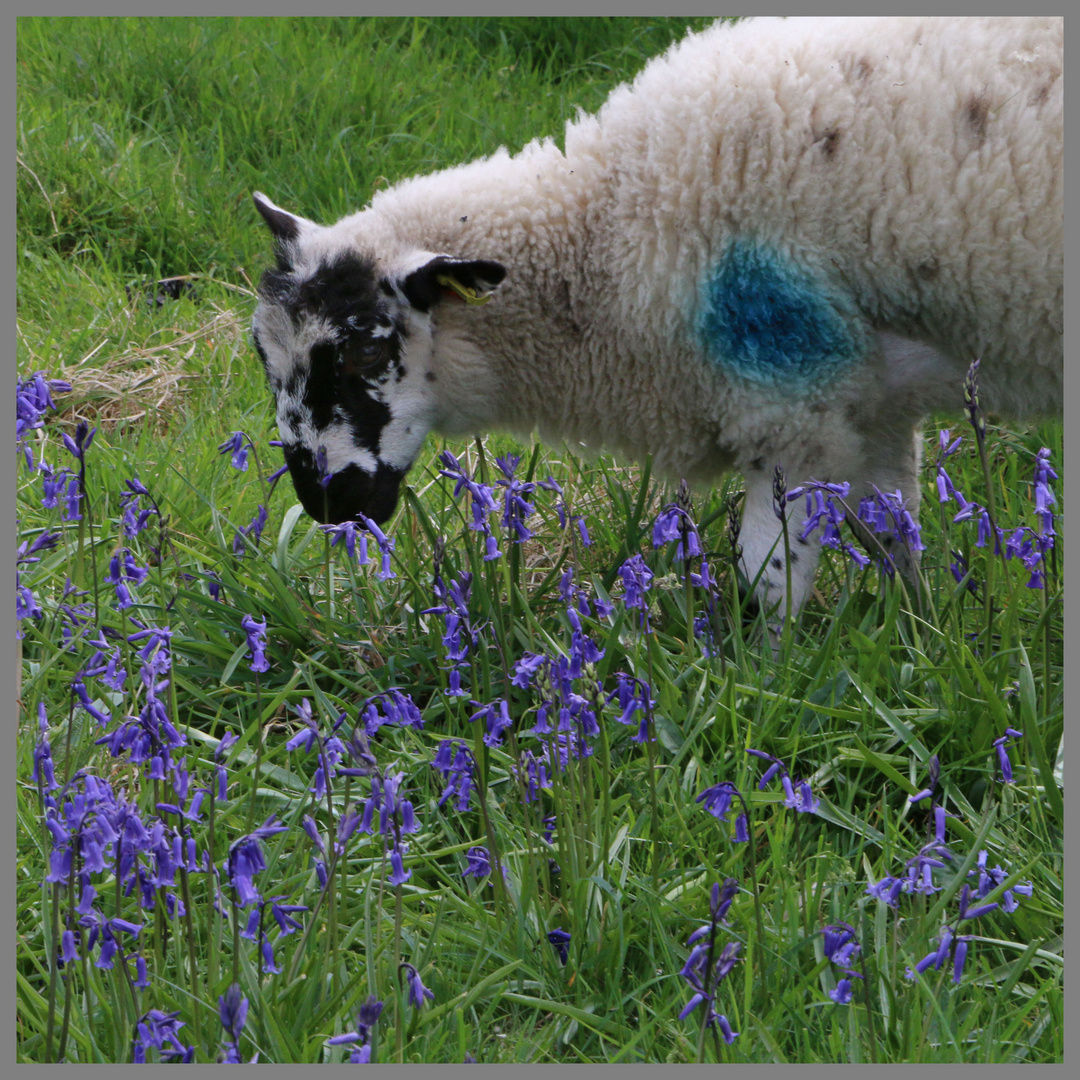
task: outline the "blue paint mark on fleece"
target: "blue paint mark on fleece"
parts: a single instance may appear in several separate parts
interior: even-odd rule
[[[741,238],[731,243],[705,288],[705,304],[701,327],[710,356],[716,363],[754,383],[804,390],[838,375],[860,353],[849,323],[838,309],[844,302],[828,293],[811,274],[772,249]]]

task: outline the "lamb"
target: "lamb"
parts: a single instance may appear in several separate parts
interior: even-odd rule
[[[812,585],[819,550],[813,539],[791,545],[791,596],[771,490],[774,466],[782,465],[790,485],[810,479],[851,482],[852,497],[899,489],[917,514],[920,423],[930,412],[958,409],[970,360],[981,357],[980,398],[986,410],[1021,418],[1060,413],[1063,363],[1063,23],[1061,18],[761,18],[712,27],[679,43],[614,92],[595,116],[582,114],[566,126],[564,151],[549,138],[378,191],[367,208],[326,228],[282,209],[258,192],[253,197],[274,238],[278,265],[262,277],[252,335],[274,395],[286,462],[304,509],[320,521],[387,517],[429,431],[467,435],[494,428],[652,459],[663,475],[706,483],[735,468],[746,476],[742,556],[764,602],[798,609]]]

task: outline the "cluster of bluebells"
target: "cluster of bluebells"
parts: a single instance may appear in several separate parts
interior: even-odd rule
[[[567,653],[548,654],[525,652],[515,664],[510,684],[521,689],[536,688],[541,698],[534,725],[528,733],[541,739],[544,745],[543,755],[524,758],[528,774],[528,788],[530,792],[545,784],[550,764],[549,745],[554,747],[559,757],[560,768],[564,768],[569,755],[588,758],[593,752],[593,740],[600,734],[599,717],[605,697],[595,677],[594,668],[605,653],[585,630],[580,617],[593,615],[593,606],[584,590],[573,583],[573,567],[568,567],[560,580],[560,594],[566,605],[566,616],[572,634]],[[498,699],[475,712],[470,719],[485,721],[484,742],[490,746],[500,745],[506,732],[514,728],[507,699]],[[610,613],[610,606],[597,599],[595,603],[597,615]]]
[[[1037,451],[1033,480],[1037,528],[1022,525],[1010,531],[991,523],[989,512],[985,507],[967,500],[955,486],[945,468],[945,461],[958,449],[961,438],[950,441],[950,432],[946,429],[939,432],[939,448],[936,469],[936,484],[940,503],[954,502],[959,509],[952,519],[954,523],[973,520],[977,523],[976,546],[982,548],[994,539],[994,555],[1003,555],[1006,560],[1017,559],[1031,572],[1026,587],[1033,589],[1045,588],[1045,577],[1042,569],[1047,555],[1054,548],[1054,515],[1050,507],[1057,502],[1049,481],[1059,478],[1049,461],[1050,453],[1048,447]],[[950,568],[958,583],[963,581],[968,571],[963,559],[958,555]]]
[[[693,635],[700,641],[704,655],[709,658],[720,654],[715,631],[718,603],[716,582],[702,546],[697,527],[690,513],[689,491],[684,480],[680,485],[677,500],[666,506],[657,517],[653,531],[652,542],[655,549],[667,543],[675,542],[674,558],[686,565],[690,584],[701,591],[705,600],[704,609],[694,617]],[[620,573],[635,606],[640,608],[642,625],[646,627],[648,614],[646,594],[651,579],[642,572],[642,564],[629,562]],[[696,571],[689,570],[690,562],[695,558],[700,560]]]
[[[238,527],[232,540],[232,551],[240,557],[247,551],[249,542],[257,547],[268,519],[267,507],[260,503],[252,520],[245,526]],[[218,448],[220,454],[230,454],[232,467],[240,471],[246,471],[248,467],[248,456],[254,445],[251,440],[243,431],[235,431]],[[284,471],[284,467],[269,479],[274,480]]]
[[[383,1002],[376,999],[374,995],[369,995],[365,1003],[361,1005],[358,1014],[356,1031],[333,1037],[328,1040],[328,1045],[350,1045],[352,1048],[349,1059],[350,1063],[371,1063],[372,1038],[376,1024],[384,1006]]]
[[[461,812],[469,810],[471,793],[475,784],[475,762],[469,749],[463,741],[445,739],[440,742],[431,764],[441,775],[446,783],[438,801],[440,809],[453,795],[457,795],[456,808]]]
[[[489,561],[502,557],[498,542],[491,528],[489,515],[499,508],[490,486],[475,480],[471,476],[455,455],[445,449],[438,457],[443,466],[439,474],[455,481],[454,495],[456,499],[464,489],[469,492],[471,503],[471,519],[468,528],[483,534],[485,539],[485,549],[484,560]]]
[[[178,1019],[179,1012],[166,1013],[157,1009],[151,1009],[138,1019],[132,1043],[133,1062],[137,1064],[148,1063],[147,1050],[156,1049],[160,1061],[167,1062],[190,1063],[194,1061],[194,1046],[185,1047],[179,1037],[179,1029],[186,1023]]]
[[[83,521],[82,509],[85,492],[85,457],[92,444],[97,428],[91,429],[85,421],[79,422],[73,435],[61,432],[62,443],[74,459],[75,470],[65,467],[54,468],[41,456],[35,459],[33,433],[43,428],[48,413],[57,409],[52,395],[69,392],[72,386],[63,380],[46,378],[39,372],[17,382],[16,407],[16,431],[17,449],[28,471],[41,481],[41,507],[47,510],[61,508],[63,522]],[[60,534],[46,530],[32,542],[23,542],[18,549],[16,568],[16,616],[18,620],[43,618],[44,612],[23,576],[27,568],[40,561],[40,553],[56,545]],[[70,639],[70,626],[88,623],[89,619],[64,607],[61,602],[60,613],[73,616],[65,630],[65,639]],[[64,600],[74,590],[69,583],[65,589]],[[16,637],[24,637],[24,631],[19,626]]]
[[[336,524],[319,526],[331,539],[331,547],[343,543],[349,557],[358,561],[361,566],[370,564],[374,561],[369,552],[368,535],[375,540],[379,553],[379,569],[375,576],[380,580],[390,580],[397,576],[391,567],[391,557],[394,551],[396,542],[385,534],[373,520],[361,514],[360,520],[351,520]]]
[[[1027,588],[1044,589],[1046,579],[1042,568],[1048,553],[1054,548],[1054,515],[1050,507],[1057,502],[1050,483],[1059,477],[1051,465],[1049,448],[1042,448],[1037,452],[1033,480],[1037,528],[1022,525],[1010,531],[993,524],[988,509],[980,504],[968,501],[954,484],[946,468],[946,461],[959,450],[962,437],[953,438],[949,428],[939,432],[935,482],[940,504],[955,502],[958,509],[952,519],[953,523],[975,521],[977,525],[975,546],[982,548],[994,540],[994,555],[1019,560],[1030,573]],[[858,566],[868,566],[870,559],[845,539],[841,531],[847,509],[844,502],[850,491],[850,484],[811,481],[787,492],[787,499],[805,496],[805,514],[799,538],[805,540],[820,527],[822,545],[845,552]],[[918,523],[914,520],[900,491],[890,493],[874,488],[874,494],[860,500],[857,516],[871,533],[884,536],[886,545],[897,540],[910,554],[925,550]],[[963,582],[968,574],[966,560],[956,553],[950,569],[957,583]],[[881,560],[882,567],[891,576],[895,571],[895,562],[886,553]],[[974,584],[968,579],[968,588],[974,592]]]
[[[219,996],[219,1017],[226,1039],[225,1046],[219,1058],[220,1063],[243,1063],[239,1042],[241,1032],[245,1026],[249,1004],[247,998],[242,995],[239,985],[233,982],[224,996]],[[247,1063],[256,1063],[258,1059],[257,1051]]]
[[[348,740],[344,742],[338,733],[347,716],[340,714],[331,726],[330,734],[324,735],[305,698],[297,710],[306,725],[286,743],[287,748],[318,752],[319,761],[311,791],[317,800],[324,797],[336,777],[367,777],[370,783],[370,793],[360,811],[352,803],[339,818],[334,849],[335,862],[344,854],[347,843],[356,832],[381,835],[386,845],[391,871],[388,877],[389,884],[402,884],[412,876],[403,865],[409,847],[401,837],[417,831],[419,827],[411,801],[403,797],[405,773],[382,770],[370,748],[370,739],[384,723],[422,727],[420,712],[409,696],[395,688],[369,699],[360,708],[359,722]],[[314,863],[321,888],[328,886],[327,847],[313,818],[306,814],[301,825],[319,854]],[[352,765],[338,765],[345,756]]]
[[[822,546],[842,551],[860,566],[869,565],[869,559],[845,538],[841,531],[845,518],[845,511],[842,501],[849,496],[850,486],[847,482],[831,483],[812,480],[787,492],[787,498],[792,501],[801,496],[805,498],[805,515],[798,538],[805,542],[816,530],[821,529],[820,542]]]
[[[282,903],[284,896],[263,897],[254,881],[254,876],[265,870],[267,865],[263,845],[264,841],[279,833],[287,831],[287,826],[275,820],[276,815],[271,815],[260,827],[241,837],[231,845],[224,865],[238,907],[250,908],[244,927],[240,931],[240,937],[257,943],[257,949],[262,958],[262,971],[267,974],[278,974],[282,970],[275,957],[273,945],[268,935],[267,909],[277,925],[279,932],[278,940],[301,928],[301,924],[291,916],[296,912],[307,910],[306,906]]]
[[[535,504],[528,498],[538,489],[550,491],[557,496],[555,509],[561,528],[565,530],[571,524],[576,526],[583,545],[588,546],[592,544],[584,519],[579,515],[568,515],[563,489],[550,475],[542,481],[523,481],[515,477],[521,459],[519,454],[495,458],[496,467],[502,475],[496,479],[494,487],[476,480],[454,454],[444,450],[439,456],[441,466],[440,475],[456,482],[453,494],[456,499],[464,490],[469,492],[471,516],[469,528],[484,535],[484,561],[500,559],[502,553],[490,521],[492,515],[500,512],[499,523],[510,542],[521,544],[531,539],[533,533],[526,521],[536,512]],[[503,489],[497,495],[495,488]]]
[[[851,980],[854,978],[863,979],[863,975],[854,970],[852,966],[861,950],[854,927],[843,922],[826,926],[823,931],[823,949],[825,957],[840,969],[841,976],[837,981],[835,988],[829,992],[829,996],[836,1004],[845,1005],[851,1002],[853,993]]]
[[[151,913],[163,903],[170,918],[185,914],[184,903],[176,893],[176,872],[195,873],[210,870],[208,852],[197,853],[195,840],[168,826],[160,817],[146,820],[136,802],[128,799],[125,789],[115,790],[108,781],[80,770],[66,786],[56,782],[43,710],[39,709],[41,736],[35,755],[35,779],[40,783],[46,808],[45,821],[52,843],[45,881],[59,888],[73,887],[77,903],[66,908],[59,950],[60,966],[85,957],[100,969],[111,970],[118,960],[127,969],[136,988],[148,987],[146,961],[134,950],[144,924],[119,917],[107,917],[100,907],[95,880],[116,878],[122,896],[136,895],[140,910]],[[177,808],[166,804],[158,804],[161,814]],[[182,791],[187,774],[177,780]],[[197,802],[192,813],[198,815]]]
[[[770,763],[758,784],[758,789],[763,790],[779,775],[785,796],[783,805],[800,813],[817,813],[821,802],[813,793],[810,783],[806,780],[793,780],[785,763],[780,759],[763,751],[748,748],[746,753]],[[695,799],[720,821],[726,822],[736,799],[743,809],[736,819],[733,842],[747,842],[749,838],[747,804],[742,794],[734,783],[723,781],[706,789]]]
[[[1017,896],[1032,896],[1033,888],[1030,881],[1016,883],[1003,891],[1000,902],[978,903],[1008,879],[1008,872],[999,865],[990,868],[988,853],[980,849],[975,863],[958,895],[955,913],[941,929],[937,946],[906,973],[910,979],[932,967],[939,969],[953,956],[953,982],[960,983],[972,935],[959,934],[960,924],[980,917],[1000,907],[1003,912],[1012,913],[1019,905]],[[941,764],[935,754],[928,764],[929,785],[910,798],[911,803],[929,799],[933,832],[932,837],[906,865],[904,873],[897,877],[888,876],[865,889],[869,895],[895,909],[904,894],[933,895],[945,886],[935,880],[935,874],[963,861],[951,851],[946,841],[948,815],[936,796]],[[1023,734],[1009,727],[1005,736],[995,742],[1004,782],[1012,782],[1011,764],[1008,760],[1007,741],[1010,737],[1019,737]]]
[[[465,571],[447,587],[436,567],[433,584],[433,589],[437,603],[432,607],[424,610],[422,614],[440,614],[444,620],[444,632],[442,640],[449,666],[449,687],[447,692],[451,696],[467,696],[467,691],[461,687],[461,673],[469,668],[468,657],[470,649],[478,645],[481,627],[472,620],[469,610],[472,575]]]
[[[711,889],[709,922],[692,933],[686,942],[691,951],[680,973],[693,991],[691,998],[679,1014],[679,1020],[685,1019],[700,1006],[704,1007],[704,1025],[709,1028],[715,1027],[729,1046],[740,1033],[733,1031],[726,1016],[715,1011],[715,998],[719,985],[731,972],[738,961],[742,943],[730,940],[717,952],[717,935],[720,927],[727,924],[728,911],[738,891],[738,882],[732,878],[726,878],[723,883],[716,882]]]

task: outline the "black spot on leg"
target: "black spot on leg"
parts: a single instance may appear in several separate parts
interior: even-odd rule
[[[790,561],[794,566],[798,561],[798,554],[793,551],[790,554]]]
[[[437,381],[437,377],[434,372],[429,371],[425,373],[425,380],[430,383],[433,383]]]
[[[817,139],[816,143],[820,148],[822,155],[827,159],[832,158],[835,154],[840,134],[837,129],[830,129]]]
[[[974,136],[977,145],[981,145],[985,140],[989,116],[989,101],[981,94],[970,97],[965,107],[964,118],[970,133]]]
[[[809,546],[809,541],[800,535],[796,537],[797,542],[804,546]]]
[[[774,556],[771,560],[771,564],[774,569],[779,570],[783,568],[783,564],[782,560],[778,557]]]

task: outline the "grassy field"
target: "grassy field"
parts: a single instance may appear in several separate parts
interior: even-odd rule
[[[826,552],[813,601],[773,654],[763,616],[740,610],[736,575],[739,478],[685,498],[638,467],[494,437],[473,443],[429,442],[394,520],[351,552],[301,513],[290,484],[267,481],[281,463],[269,395],[248,338],[254,282],[271,258],[250,190],[320,221],[360,207],[380,185],[554,133],[684,32],[687,20],[21,20],[18,24],[19,651],[17,992],[19,1061],[1044,1062],[1062,1060],[1062,664],[1062,572],[1059,547],[1061,427],[989,428],[983,447],[961,412],[928,425],[919,594],[837,551]],[[938,499],[942,471],[977,510]],[[1000,553],[984,542],[983,506],[1003,529]],[[481,530],[472,529],[472,498],[490,499]],[[803,528],[803,502],[786,506],[791,531]],[[507,519],[507,497],[534,509]],[[154,282],[183,277],[175,298]],[[693,534],[703,553],[680,559]]]

